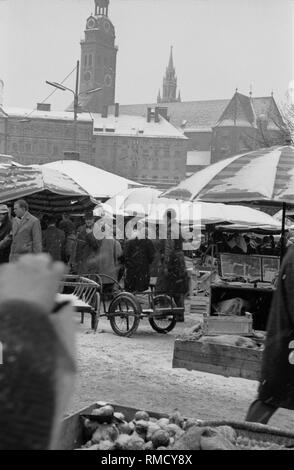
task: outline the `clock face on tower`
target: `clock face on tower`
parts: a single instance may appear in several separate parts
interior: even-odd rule
[[[104,78],[104,82],[105,86],[110,87],[112,84],[112,77],[109,73],[107,74],[106,74]]]
[[[111,31],[110,30],[110,23],[108,21],[104,21],[103,24],[104,30],[107,32]]]
[[[89,18],[87,22],[87,27],[88,29],[92,29],[95,28],[96,24],[95,20],[93,19],[95,18]]]
[[[91,73],[88,71],[84,73],[84,79],[85,81],[89,81],[91,78]]]

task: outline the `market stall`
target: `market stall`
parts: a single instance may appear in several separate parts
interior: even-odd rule
[[[68,176],[62,174],[52,169],[37,165],[21,165],[13,161],[9,158],[3,157],[0,166],[0,203],[8,203],[19,198],[26,198],[32,212],[36,214],[47,212],[58,215],[64,212],[68,212],[72,214],[80,213],[93,208],[97,203],[82,187]]]
[[[134,181],[96,167],[80,161],[72,160],[62,160],[41,165],[44,168],[53,170],[66,177],[68,177],[81,187],[86,192],[96,199],[104,201],[120,192],[131,188],[142,187],[140,183]]]
[[[197,337],[188,344],[175,344],[174,359],[174,367],[184,367],[235,376],[259,379],[262,353],[262,344],[241,348],[237,343],[236,335],[246,335],[254,340],[255,328],[265,331],[267,318],[274,290],[274,280],[277,276],[279,268],[279,260],[276,254],[272,257],[258,256],[247,258],[222,257],[221,264],[220,282],[211,284],[210,301],[204,324],[204,330],[209,346],[201,344],[201,338]],[[289,145],[285,146],[263,149],[223,160],[196,174],[168,192],[165,196],[197,201],[268,205],[274,207],[282,207],[280,259],[285,251],[285,216],[287,207],[293,206],[294,196],[294,148]],[[234,316],[229,314],[217,319],[223,308],[229,308],[229,302],[233,299],[243,299],[243,315]],[[247,361],[250,348],[258,350],[257,356],[249,362],[255,373],[249,372]],[[212,334],[217,336],[217,345],[212,346]],[[226,345],[229,349],[227,356],[222,349]],[[183,361],[185,357],[194,359],[187,361]],[[215,307],[221,308],[217,314]],[[231,345],[228,339],[228,334],[231,338]],[[238,307],[235,300],[233,306]],[[267,173],[267,179],[262,178]]]

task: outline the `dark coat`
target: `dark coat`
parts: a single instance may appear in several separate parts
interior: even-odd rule
[[[36,217],[32,215],[28,212],[26,212],[22,219],[14,218],[12,226],[12,235],[13,237],[11,246],[10,259],[11,262],[16,261],[20,256],[25,254],[32,253],[37,254],[42,252],[42,234],[40,222]]]
[[[54,226],[49,226],[43,233],[43,251],[50,254],[54,261],[60,261],[64,260],[65,240],[65,235],[63,231]]]
[[[186,270],[184,254],[182,248],[182,241],[179,239],[169,239],[165,240],[161,240],[160,248],[161,258],[161,264],[156,286],[156,291],[159,293],[165,293],[171,295],[186,294],[189,288],[187,270]]]
[[[10,248],[12,240],[12,224],[8,217],[8,219],[1,225],[0,226],[0,264],[5,263],[9,261]]]
[[[136,291],[141,292],[146,290],[149,288],[150,280],[150,267],[155,255],[155,250],[152,241],[148,239],[141,239],[135,238],[127,241],[125,245],[124,252],[125,276],[125,288],[127,291],[134,292]]]
[[[95,257],[96,254],[99,247],[99,244],[93,236],[89,236],[86,225],[82,225],[77,231],[76,243],[74,259],[73,266],[74,271],[78,274],[98,273],[98,268],[95,269],[88,261]]]
[[[285,256],[280,271],[277,288],[273,300],[268,321],[266,342],[262,362],[261,380],[259,390],[259,398],[263,401],[279,408],[294,409],[294,365],[289,364],[289,342],[294,339],[294,298],[293,294],[294,278],[294,247],[291,247]]]

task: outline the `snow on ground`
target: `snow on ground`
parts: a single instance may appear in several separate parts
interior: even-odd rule
[[[177,408],[187,417],[192,416],[199,419],[236,420],[243,421],[249,405],[255,397],[257,389],[257,382],[243,379],[229,378],[207,373],[172,368],[173,347],[175,338],[191,328],[198,320],[197,314],[186,315],[185,323],[179,323],[173,331],[167,335],[161,335],[152,330],[147,319],[142,320],[136,333],[130,338],[116,336],[112,331],[108,321],[104,318],[100,319],[98,331],[95,335],[90,330],[90,318],[85,315],[85,324],[80,324],[77,315],[78,365],[78,375],[75,390],[68,408],[68,412],[74,412],[98,400],[159,412],[170,412]],[[294,431],[294,411],[280,410],[271,418],[270,425]]]

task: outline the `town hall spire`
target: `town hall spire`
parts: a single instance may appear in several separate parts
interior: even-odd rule
[[[162,95],[161,102],[165,103],[170,102],[176,102],[178,101],[177,96],[177,79],[175,71],[174,63],[173,58],[173,46],[171,46],[170,53],[169,61],[168,65],[166,69],[166,73],[163,80],[163,91]]]

